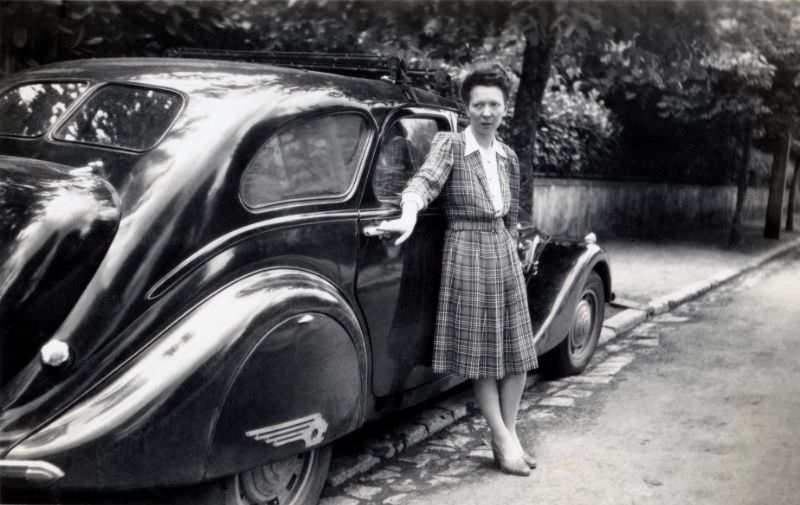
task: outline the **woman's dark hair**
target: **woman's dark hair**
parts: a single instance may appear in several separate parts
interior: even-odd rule
[[[510,81],[504,70],[498,65],[478,68],[469,73],[463,81],[461,85],[460,94],[464,104],[468,105],[472,88],[476,86],[483,86],[498,87],[501,91],[506,102],[508,101],[510,90]]]

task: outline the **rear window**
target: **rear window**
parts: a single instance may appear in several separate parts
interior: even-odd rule
[[[9,135],[27,137],[35,137],[41,135],[54,125],[64,112],[82,93],[88,86],[88,82],[48,82],[28,83],[15,86],[7,90],[0,95],[0,135]]]
[[[138,86],[111,84],[99,88],[56,132],[55,137],[62,140],[140,151],[154,147],[166,133],[181,110],[182,98],[179,94],[165,90]]]

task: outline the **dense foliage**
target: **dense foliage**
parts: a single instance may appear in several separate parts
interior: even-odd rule
[[[542,99],[540,125],[537,131],[537,148],[535,154],[535,165],[540,172],[577,174],[600,173],[611,161],[614,153],[615,141],[620,129],[609,108],[605,106],[596,88],[584,93],[575,83],[571,86],[556,73],[552,76]]]
[[[797,29],[800,18],[800,4],[772,2],[702,3],[663,3],[607,4],[595,11],[601,28],[576,44],[579,65],[587,82],[598,89],[622,125],[616,169],[622,173],[669,180],[714,183],[732,183],[751,138],[767,150],[788,129],[797,129],[797,83],[780,75],[789,73],[796,80],[798,49]]]
[[[171,46],[381,53],[401,56],[411,64],[444,68],[456,79],[476,63],[489,60],[502,63],[525,88],[503,131],[538,171],[577,175],[595,175],[713,183],[731,183],[744,152],[743,141],[752,138],[768,151],[775,139],[797,129],[800,4],[793,2],[646,2],[554,3],[511,1],[444,0],[429,2],[370,2],[350,0],[127,2],[69,2],[53,0],[37,2],[5,2],[0,5],[0,70],[7,72],[54,60],[80,57],[161,55]],[[537,78],[544,85],[543,94],[527,93]],[[537,45],[542,50],[531,58],[526,51]],[[548,46],[548,34],[554,34],[555,45]],[[535,65],[545,67],[531,74]]]

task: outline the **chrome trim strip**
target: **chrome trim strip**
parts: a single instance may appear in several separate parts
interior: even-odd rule
[[[0,477],[13,478],[18,478],[26,480],[40,482],[57,480],[62,478],[66,475],[60,468],[53,464],[45,461],[35,460],[0,460]]]
[[[385,218],[392,217],[399,217],[402,213],[401,209],[389,208],[385,209],[380,209],[361,211],[358,216],[360,220],[361,219]]]
[[[359,217],[358,211],[353,210],[345,211],[322,211],[310,213],[304,213],[278,217],[250,224],[227,233],[213,240],[184,259],[161,278],[155,282],[145,295],[148,300],[157,298],[166,288],[191,269],[192,265],[198,262],[202,258],[213,254],[224,249],[228,245],[238,241],[244,237],[270,228],[300,223],[304,221],[323,220],[355,219]]]
[[[562,285],[554,303],[547,317],[539,329],[534,337],[534,345],[538,345],[548,331],[554,320],[559,308],[565,304],[571,290],[577,281],[579,274],[583,271],[585,266],[599,253],[603,250],[594,244],[587,244],[587,249],[578,259]]]
[[[403,211],[398,207],[393,207],[391,208],[386,208],[372,209],[359,211],[358,216],[359,219],[366,219],[387,218],[400,217]],[[435,216],[440,215],[444,217],[443,212],[440,211],[438,206],[432,210],[430,207],[420,211],[419,216]]]

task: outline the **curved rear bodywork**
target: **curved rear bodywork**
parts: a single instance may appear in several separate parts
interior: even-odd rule
[[[283,205],[253,212],[239,201],[239,184],[245,166],[262,144],[283,124],[314,113],[354,109],[375,124],[369,108],[374,102],[390,108],[405,99],[400,88],[389,84],[257,65],[202,61],[120,59],[49,65],[8,79],[0,88],[70,76],[87,84],[88,96],[110,82],[165,89],[184,98],[181,111],[159,143],[149,150],[134,152],[56,138],[51,132],[31,139],[0,135],[0,175],[6,183],[0,208],[8,226],[0,231],[7,256],[3,268],[20,272],[3,278],[3,358],[13,359],[0,390],[0,477],[13,477],[13,487],[55,479],[59,488],[123,488],[186,484],[240,471],[335,439],[363,423],[368,397],[369,350],[352,290],[357,246],[357,179],[346,197]],[[46,366],[36,354],[49,339],[68,345],[71,360],[63,367]],[[313,419],[300,439],[266,436],[292,421]],[[5,325],[22,326],[19,307],[36,313],[31,340],[5,330]],[[213,351],[199,356],[187,342],[214,343]],[[68,193],[74,212],[53,212]],[[84,95],[64,115],[65,120],[88,99]],[[113,415],[113,423],[89,422]],[[172,370],[146,364],[168,362]],[[56,301],[62,305],[44,306],[39,301]]]
[[[118,201],[115,192],[102,178],[57,164],[0,155],[0,329],[0,345],[4,351],[0,356],[0,384],[4,384],[34,358],[38,349],[60,325],[94,274],[115,234],[119,223]]]

